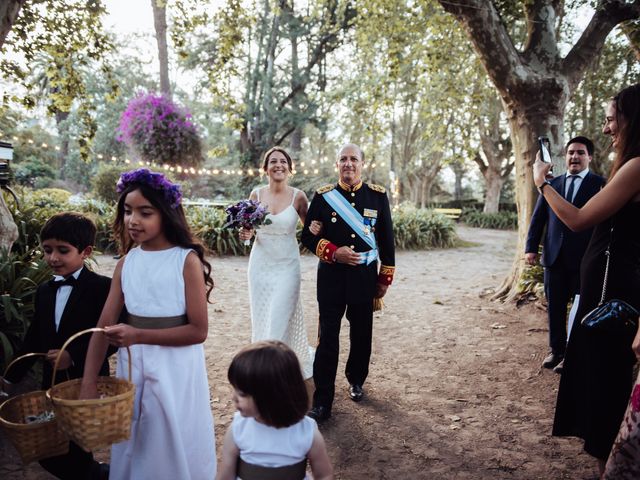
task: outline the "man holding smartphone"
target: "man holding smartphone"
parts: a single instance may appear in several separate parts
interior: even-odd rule
[[[539,246],[544,233],[541,264],[544,268],[544,284],[548,315],[550,353],[544,360],[542,366],[561,374],[567,338],[567,309],[569,303],[579,291],[579,270],[581,261],[592,233],[592,229],[574,232],[564,225],[551,209],[541,194],[533,211],[526,242],[525,259],[529,265],[537,264]],[[605,185],[605,179],[589,171],[588,167],[593,155],[593,142],[585,136],[573,137],[567,144],[565,157],[566,173],[555,177],[550,182],[550,186],[579,209]]]

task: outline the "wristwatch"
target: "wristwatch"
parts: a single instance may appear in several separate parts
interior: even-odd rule
[[[543,191],[544,187],[552,184],[547,180],[545,180],[541,185],[537,187],[538,190],[541,195],[543,195]]]

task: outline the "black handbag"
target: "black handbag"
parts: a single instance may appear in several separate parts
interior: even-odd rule
[[[605,252],[606,260],[602,294],[598,306],[589,312],[582,318],[581,323],[586,328],[614,333],[619,333],[627,335],[635,335],[638,328],[638,322],[639,312],[625,301],[617,299],[611,299],[605,302],[610,259],[611,253],[611,239],[613,235],[613,226],[611,231],[609,244]]]

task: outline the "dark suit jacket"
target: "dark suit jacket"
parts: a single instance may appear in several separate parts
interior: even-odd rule
[[[34,352],[46,353],[49,349],[60,349],[66,340],[74,334],[82,330],[95,327],[107,298],[110,287],[110,278],[92,272],[85,267],[81,272],[67,302],[57,332],[55,328],[55,313],[56,289],[46,282],[38,287],[35,298],[35,313],[20,350],[16,356]],[[67,371],[58,371],[56,383],[67,380],[67,372],[70,379],[82,377],[88,345],[91,335],[87,333],[73,341],[66,349],[72,358],[73,364]],[[19,382],[36,360],[26,359],[15,364],[6,376],[9,382]],[[43,364],[42,388],[47,389],[51,387],[52,365],[46,360]],[[105,359],[99,375],[109,375],[108,365]]]
[[[578,270],[585,251],[592,234],[592,228],[579,232],[573,232],[557,217],[541,194],[537,201],[531,220],[525,249],[525,253],[537,253],[541,239],[546,225],[546,231],[544,235],[543,252],[541,263],[544,267],[556,266],[562,250],[562,265],[557,265],[573,270]],[[573,204],[577,207],[581,207],[605,185],[605,178],[589,172],[582,181],[581,185],[575,196]],[[551,179],[551,186],[562,195],[564,196],[566,176],[564,174]]]

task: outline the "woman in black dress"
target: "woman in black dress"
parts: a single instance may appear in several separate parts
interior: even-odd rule
[[[605,265],[605,251],[611,242],[611,251],[606,300],[614,298],[623,300],[640,310],[640,133],[640,83],[624,89],[608,103],[603,132],[611,137],[615,158],[607,185],[585,205],[580,210],[568,202],[552,188],[547,188],[546,178],[550,165],[537,159],[533,168],[534,183],[558,217],[572,230],[577,231],[595,226],[594,232],[581,265],[581,286],[578,310],[567,348],[564,366],[559,388],[553,430],[554,436],[576,436],[583,439],[585,451],[596,458],[601,474],[623,418],[633,384],[632,373],[635,357],[630,339],[588,330],[581,325],[579,319],[598,305],[602,293]],[[640,342],[638,335],[633,346]]]

